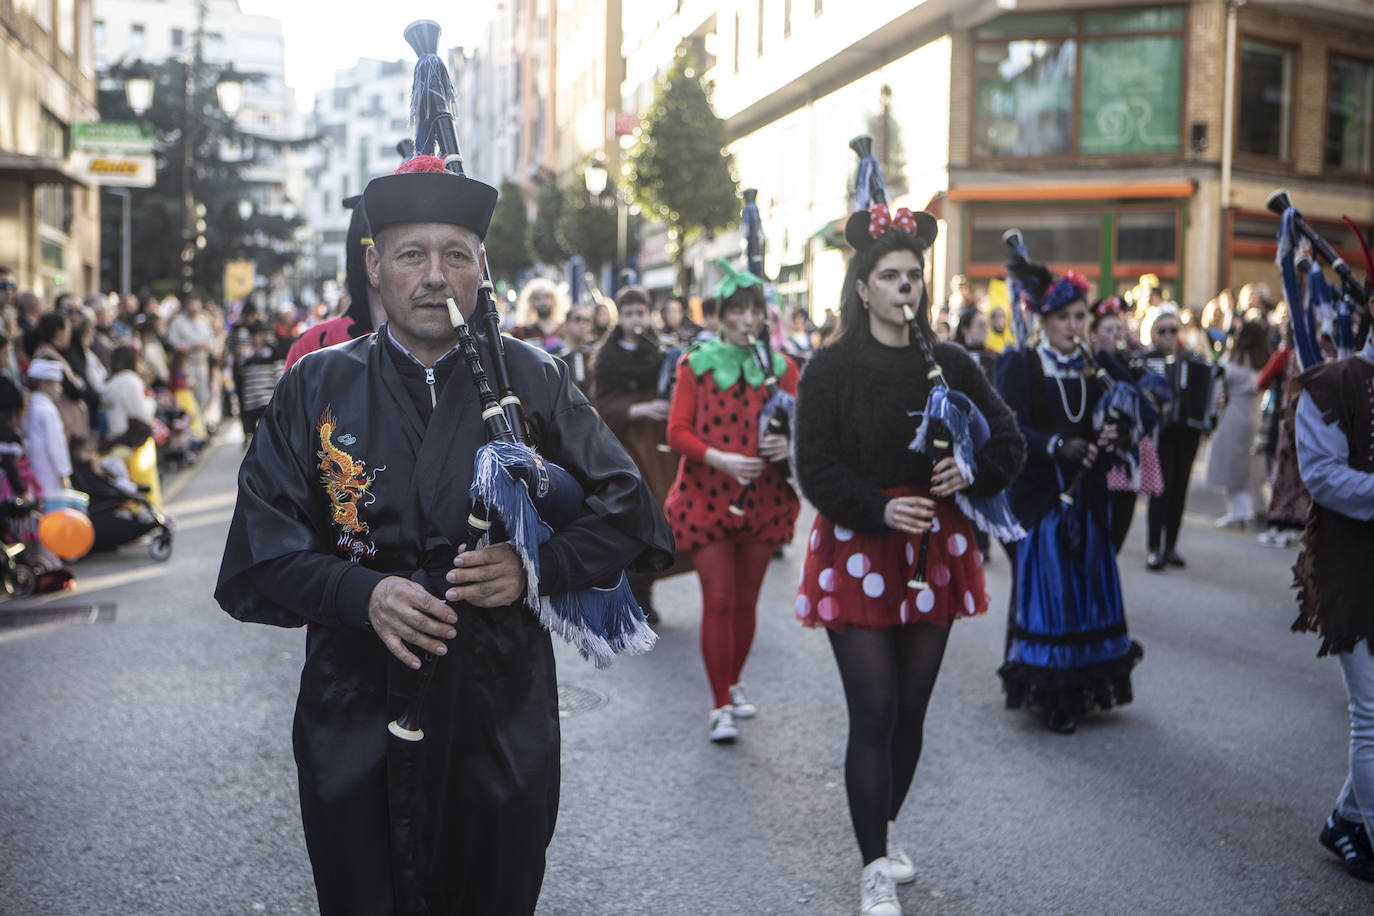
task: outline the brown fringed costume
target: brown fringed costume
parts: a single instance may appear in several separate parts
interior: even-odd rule
[[[1370,603],[1371,572],[1374,568],[1374,521],[1361,521],[1312,502],[1298,560],[1293,567],[1300,611],[1292,630],[1317,632],[1322,640],[1318,656],[1351,651],[1362,638],[1374,653],[1374,610]],[[1358,357],[1317,365],[1299,376],[1296,383],[1307,392],[1326,423],[1337,423],[1348,443],[1350,467],[1363,473],[1374,473],[1374,365]]]
[[[659,450],[666,442],[666,420],[631,419],[629,413],[632,405],[653,400],[658,397],[658,381],[665,354],[647,334],[633,349],[625,347],[623,330],[617,326],[610,333],[598,351],[594,362],[592,404],[635,462],[651,491],[661,506],[664,502],[676,474],[679,458],[675,452]]]

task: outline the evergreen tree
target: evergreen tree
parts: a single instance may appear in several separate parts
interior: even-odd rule
[[[688,246],[700,236],[735,225],[742,210],[731,155],[726,149],[727,137],[724,123],[713,111],[709,96],[712,87],[703,81],[694,60],[685,46],[680,46],[641,131],[639,141],[629,158],[631,186],[636,200],[645,213],[668,227],[674,250],[679,289],[687,289],[686,253]]]
[[[256,212],[245,222],[238,213],[238,202],[253,197],[253,185],[244,177],[247,171],[275,160],[285,148],[298,149],[315,142],[315,138],[280,139],[255,135],[238,127],[217,103],[215,84],[218,68],[174,59],[151,66],[154,88],[152,107],[139,118],[128,107],[123,86],[131,68],[116,64],[102,73],[111,87],[98,92],[98,111],[104,120],[141,122],[155,137],[156,183],[152,188],[132,188],[131,284],[135,292],[161,295],[187,292],[182,258],[186,227],[183,157],[187,142],[192,152],[190,196],[196,207],[191,220],[204,245],[195,249],[189,279],[191,291],[202,296],[221,296],[224,265],[228,259],[253,259],[259,274],[272,277],[297,259],[292,236],[303,220]],[[121,245],[120,203],[112,195],[105,197],[102,212],[102,251],[118,253]],[[103,282],[108,287],[118,281],[118,271],[108,271]],[[188,76],[194,75],[194,97],[187,99]]]
[[[571,256],[561,233],[561,225],[566,203],[566,196],[555,174],[547,170],[541,170],[536,177],[535,218],[531,228],[531,246],[536,260],[543,264],[557,265],[561,264]]]
[[[617,249],[617,215],[611,189],[599,197],[593,197],[587,189],[583,172],[578,169],[563,189],[564,204],[559,229],[569,255],[580,255],[593,282],[598,282],[603,266],[616,260]]]
[[[531,246],[531,232],[524,194],[520,186],[510,179],[505,179],[499,189],[499,197],[485,240],[492,276],[513,283],[519,274],[533,267],[534,257]]]

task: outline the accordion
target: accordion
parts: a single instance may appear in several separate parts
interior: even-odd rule
[[[1170,402],[1162,413],[1163,421],[1209,432],[1217,425],[1217,405],[1224,383],[1224,369],[1189,353],[1176,356],[1146,358],[1142,361],[1144,370],[1161,374],[1168,380],[1171,394]]]

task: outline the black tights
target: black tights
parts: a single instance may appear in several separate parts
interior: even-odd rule
[[[1200,442],[1199,430],[1175,424],[1162,427],[1158,443],[1158,452],[1164,486],[1163,495],[1149,499],[1148,512],[1148,549],[1152,552],[1161,550],[1170,551],[1175,550],[1188,493],[1191,471]]]
[[[896,818],[912,782],[921,750],[924,718],[946,646],[950,629],[924,622],[898,626],[874,628],[849,627],[843,634],[827,630],[843,684],[849,713],[849,732],[845,762],[846,786],[852,821],[865,865],[886,854],[887,822]]]

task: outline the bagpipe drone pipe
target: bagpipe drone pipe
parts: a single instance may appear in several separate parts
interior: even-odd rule
[[[946,457],[952,458],[966,481],[973,483],[977,469],[975,453],[991,438],[987,419],[965,393],[950,388],[936,359],[934,338],[923,325],[911,304],[902,306],[911,344],[927,365],[927,377],[932,386],[909,450],[925,455],[933,467]],[[873,139],[865,134],[852,139],[849,145],[859,158],[856,187],[858,213],[851,217],[845,233],[852,243],[862,243],[865,233],[872,235],[873,212],[888,217],[886,191],[880,167],[872,151]],[[958,508],[977,528],[1002,541],[1017,541],[1027,535],[1012,513],[1004,492],[986,497],[971,497],[962,491],[953,495]],[[927,589],[926,572],[930,534],[928,530],[921,538],[909,587]],[[931,217],[923,228],[915,216],[899,209],[896,219],[910,218],[918,240],[933,241],[937,225]],[[914,290],[907,282],[898,291],[907,296]],[[918,307],[927,308],[928,298],[923,291]],[[863,226],[859,214],[869,215],[869,226]],[[850,225],[863,231],[851,233]]]
[[[539,598],[539,546],[585,511],[583,488],[568,471],[542,458],[531,443],[531,429],[507,367],[489,269],[479,288],[474,315],[482,317],[494,377],[488,378],[475,335],[455,300],[448,298],[449,314],[480,400],[487,442],[476,451],[469,496],[471,504],[464,540],[469,549],[507,541],[520,557],[527,579],[523,601],[547,629],[562,636],[599,667],[605,667],[616,653],[648,651],[656,640],[622,573],[614,585]],[[414,73],[411,116],[416,126],[415,153],[437,153],[449,171],[463,177],[463,163],[453,119],[454,91],[446,66],[437,55],[440,27],[430,20],[418,20],[405,28],[405,38],[419,58]],[[392,735],[407,741],[421,741],[423,712],[439,657],[423,652],[416,685],[403,715],[388,725]],[[453,557],[452,545],[442,545],[433,552]]]
[[[1029,259],[1022,232],[1016,228],[1010,228],[1004,232],[1002,238],[1011,250],[1012,256],[1007,268],[1007,283],[1010,318],[1013,330],[1015,345],[1018,350],[1024,350],[1027,341],[1028,329],[1026,320],[1024,300],[1027,282],[1033,282],[1033,266]]]
[[[1361,232],[1348,218],[1345,222],[1360,243],[1366,270],[1366,281],[1361,283],[1344,260],[1327,241],[1309,226],[1286,190],[1278,189],[1266,201],[1266,207],[1280,217],[1277,259],[1293,332],[1294,347],[1301,368],[1306,369],[1325,360],[1320,338],[1327,336],[1339,357],[1349,356],[1357,351],[1367,329],[1368,315],[1366,304],[1371,291],[1369,278],[1374,276],[1374,264]],[[1322,271],[1321,260],[1330,265],[1340,279],[1340,295],[1331,287]]]
[[[678,363],[684,352],[682,347],[667,344],[662,351],[662,359],[656,387],[656,395],[657,399],[671,402],[676,386]],[[666,453],[671,452],[673,448],[664,440],[656,444],[656,448],[659,452]]]
[[[766,313],[764,325],[750,347],[750,355],[755,365],[763,374],[764,384],[768,397],[759,414],[757,427],[760,441],[766,436],[781,436],[790,440],[795,401],[791,394],[780,387],[771,344],[771,330]],[[757,189],[749,188],[742,191],[744,203],[741,218],[741,227],[744,234],[746,265],[747,272],[760,279],[764,278],[762,221],[757,202]],[[746,499],[756,485],[753,479],[745,483],[728,508],[733,515],[742,516]],[[786,458],[773,462],[784,476],[789,476]]]

